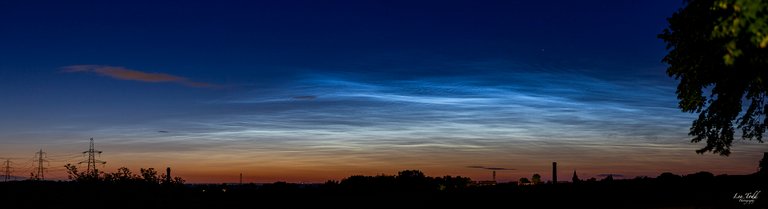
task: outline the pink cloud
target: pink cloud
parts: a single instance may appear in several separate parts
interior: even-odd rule
[[[217,87],[217,85],[201,82],[190,81],[190,80],[184,77],[161,73],[151,73],[134,70],[118,66],[92,65],[74,65],[63,67],[63,72],[73,73],[80,72],[85,72],[94,73],[120,80],[127,80],[158,83],[161,82],[170,82],[192,87],[201,87],[210,88]]]

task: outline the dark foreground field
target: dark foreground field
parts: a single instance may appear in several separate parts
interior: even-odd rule
[[[519,186],[515,184],[499,184],[491,186],[456,185],[440,184],[422,179],[406,179],[396,176],[348,178],[340,182],[311,185],[280,183],[257,185],[253,184],[235,185],[184,185],[101,182],[76,182],[20,181],[0,183],[0,201],[4,208],[766,208],[768,193],[759,193],[766,190],[766,177],[758,175],[734,176],[715,176],[700,173],[686,176],[664,175],[654,178],[638,178],[630,180],[588,181],[573,183],[546,184]]]

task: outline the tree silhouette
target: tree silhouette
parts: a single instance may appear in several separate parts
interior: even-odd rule
[[[415,180],[424,179],[425,177],[425,176],[422,171],[416,170],[405,170],[399,172],[397,178],[402,179],[406,179],[411,180],[411,179]]]
[[[153,168],[149,168],[147,169],[141,168],[140,171],[140,175],[143,181],[149,183],[159,183],[161,178],[157,175],[157,171]]]
[[[438,187],[438,186],[429,181],[433,180],[425,176],[422,171],[416,170],[403,170],[405,171],[400,171],[396,177],[399,186],[406,189],[411,190],[427,190],[432,189]]]
[[[700,154],[710,152],[726,156],[730,154],[730,149],[735,133],[734,123],[742,132],[742,139],[754,139],[761,142],[766,129],[768,105],[765,100],[768,87],[768,14],[768,1],[732,0],[687,0],[684,8],[673,14],[668,20],[669,27],[657,36],[665,41],[669,51],[662,61],[668,64],[667,74],[680,81],[677,87],[677,94],[680,110],[700,114],[693,122],[689,133],[692,137],[691,142],[706,140],[707,145],[695,151]]]
[[[470,186],[471,182],[470,178],[458,176],[431,177],[424,175],[420,170],[405,170],[399,172],[397,176],[385,175],[370,176],[354,175],[341,180],[340,182],[332,181],[325,182],[324,186],[328,188],[341,188],[354,191],[449,191],[465,189]]]
[[[98,181],[103,180],[100,175],[104,173],[97,170],[95,170],[91,172],[79,172],[76,166],[74,165],[68,164],[64,166],[67,172],[69,180],[70,179],[71,180],[83,182],[90,181]]]
[[[534,184],[540,184],[541,182],[541,176],[538,174],[533,174],[532,179],[531,177],[531,182]]]
[[[665,172],[665,173],[660,174],[656,179],[660,181],[669,183],[670,182],[676,182],[681,180],[682,178],[682,177],[669,172]]]
[[[530,184],[532,182],[527,178],[523,177],[518,180],[519,184],[526,185],[526,184]]]
[[[127,182],[132,180],[136,178],[137,177],[133,174],[131,172],[128,168],[124,167],[120,167],[122,168],[118,168],[118,172],[114,173],[113,176],[114,176],[116,181]]]
[[[471,179],[469,178],[459,176],[455,177],[449,176],[445,176],[443,177],[439,177],[434,179],[434,180],[439,186],[439,190],[459,190],[467,188],[471,183]]]

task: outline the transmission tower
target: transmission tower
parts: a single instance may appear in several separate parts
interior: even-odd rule
[[[4,181],[6,182],[10,180],[11,176],[12,169],[11,165],[11,161],[10,160],[6,160],[5,162],[4,169]]]
[[[96,163],[103,164],[107,163],[104,161],[96,160],[96,154],[99,154],[99,158],[102,151],[96,150],[95,149],[93,138],[91,138],[90,141],[90,145],[89,150],[83,152],[83,154],[88,154],[88,160],[79,162],[79,164],[86,163],[87,163],[87,166],[86,173],[91,174],[97,174]]]
[[[39,180],[43,180],[45,179],[44,176],[45,171],[44,162],[49,162],[43,158],[46,158],[46,153],[41,150],[43,149],[40,149],[39,152],[36,152],[36,156],[35,157],[37,160],[38,165],[36,169],[37,171],[37,175],[36,173],[35,179]]]

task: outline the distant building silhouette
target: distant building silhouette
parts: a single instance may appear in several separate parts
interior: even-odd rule
[[[575,183],[580,182],[580,180],[577,175],[577,174],[575,170],[573,171],[572,182]]]

